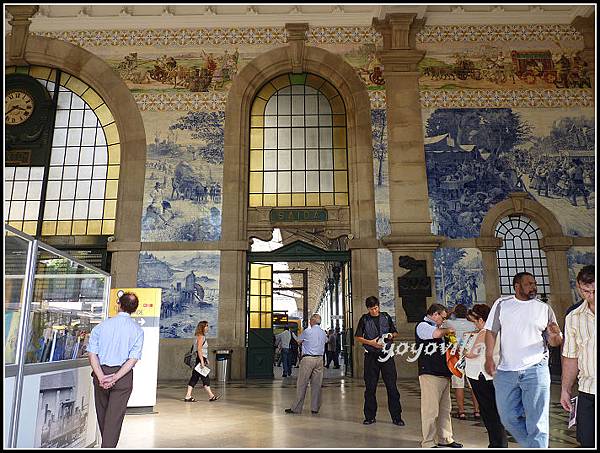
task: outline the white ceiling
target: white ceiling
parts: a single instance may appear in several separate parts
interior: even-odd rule
[[[529,5],[517,4],[495,5],[405,5],[351,4],[347,5],[323,4],[217,4],[213,5],[199,4],[134,4],[130,5],[110,4],[40,4],[40,10],[32,20],[31,31],[35,32],[92,29],[125,29],[148,28],[216,27],[281,26],[290,22],[307,22],[312,26],[370,26],[374,16],[383,19],[388,12],[414,12],[421,18],[426,17],[426,25],[495,24],[569,24],[577,16],[588,16],[595,12],[595,4],[565,4]],[[5,29],[10,31],[9,16],[5,9]]]

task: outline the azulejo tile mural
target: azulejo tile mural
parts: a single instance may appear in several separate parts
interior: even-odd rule
[[[147,135],[153,134],[153,138],[148,137],[145,186],[144,207],[142,218],[142,242],[161,241],[212,241],[219,240],[221,236],[221,224],[223,169],[224,112],[210,112],[199,111],[183,114],[178,112],[160,113],[144,113]]]
[[[569,280],[574,303],[579,302],[581,298],[576,289],[576,278],[581,268],[587,265],[595,265],[595,249],[592,247],[571,247],[567,253],[567,260],[569,272]]]
[[[216,251],[174,252],[152,252],[141,252],[140,257],[137,283],[138,287],[154,287],[162,288],[162,298],[160,322],[160,338],[193,338],[197,323],[203,320],[208,321],[210,327],[207,338],[216,338],[218,333],[219,278],[220,264],[220,252]]]
[[[593,111],[585,109],[437,109],[424,112],[426,132],[425,149],[433,233],[453,238],[478,238],[482,220],[491,206],[507,198],[510,192],[525,191],[534,199],[552,211],[563,227],[565,235],[594,236],[595,175],[594,170],[595,155],[594,144],[595,129]]]
[[[393,257],[392,252],[387,249],[378,249],[378,267],[379,289],[379,298],[381,310],[390,314],[394,320],[396,320],[395,299],[395,290],[393,268]]]
[[[386,109],[375,109],[371,111],[373,150],[375,207],[376,215],[376,228],[377,238],[379,239],[391,233],[390,217],[389,196],[388,162]]]
[[[434,264],[436,295],[436,301],[448,307],[453,307],[459,303],[469,307],[477,303],[494,303],[485,299],[485,288],[483,282],[482,253],[477,249],[453,248],[441,248],[434,251]]]

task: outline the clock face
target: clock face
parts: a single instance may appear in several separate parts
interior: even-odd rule
[[[24,123],[33,113],[35,105],[33,98],[30,94],[22,90],[11,90],[6,93],[5,98],[5,124],[8,126],[18,125]]]

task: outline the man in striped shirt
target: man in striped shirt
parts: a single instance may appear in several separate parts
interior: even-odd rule
[[[595,405],[596,383],[596,344],[595,321],[595,266],[589,265],[581,269],[577,277],[576,288],[584,300],[580,306],[568,314],[565,320],[565,336],[562,357],[562,367],[561,404],[565,410],[571,411],[572,407],[571,398],[571,391],[577,377],[579,381],[578,388],[579,392],[576,410],[577,439],[582,447],[594,447],[595,441]]]

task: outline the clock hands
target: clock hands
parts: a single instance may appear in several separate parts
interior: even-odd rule
[[[26,109],[18,105],[13,106],[10,110],[9,110],[5,113],[7,114],[11,112],[16,109],[22,110],[26,110]]]

